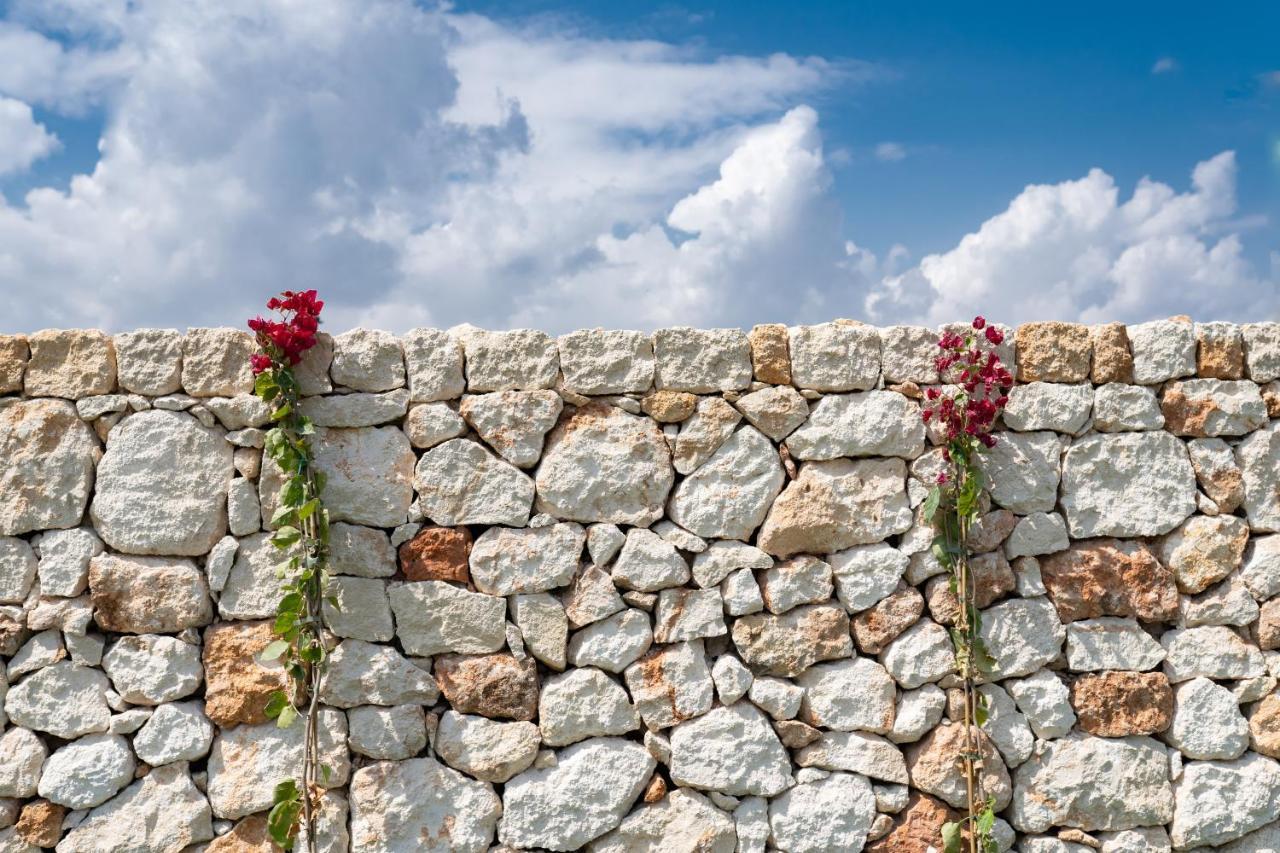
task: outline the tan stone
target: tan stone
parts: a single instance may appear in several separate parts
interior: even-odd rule
[[[1054,603],[1063,622],[1107,616],[1136,617],[1144,621],[1172,621],[1176,616],[1178,605],[1178,591],[1171,572],[1159,563],[1151,549],[1142,543],[1107,539],[1079,541],[1067,550],[1040,558],[1041,577],[1051,599]]]
[[[785,720],[772,722],[774,729],[783,745],[790,749],[799,749],[816,741],[821,737],[822,732],[807,723],[797,720]]]
[[[277,853],[281,849],[271,841],[266,818],[260,815],[254,815],[240,820],[231,831],[213,840],[205,849],[205,853]]]
[[[688,419],[697,407],[698,397],[692,393],[676,391],[658,390],[647,395],[641,400],[642,411],[660,423],[677,423]]]
[[[789,330],[784,324],[762,324],[754,326],[748,336],[751,349],[751,358],[754,376],[757,381],[773,384],[790,384],[792,380],[789,347]]]
[[[169,557],[137,557],[103,553],[90,560],[88,580],[97,624],[107,631],[131,633],[169,633],[209,624],[214,616],[205,574],[189,560]]]
[[[271,693],[286,686],[286,674],[277,666],[265,666],[256,657],[275,637],[270,619],[256,622],[224,623],[207,628],[204,636],[203,661],[206,682],[205,713],[215,723],[224,728],[240,724],[258,724],[266,721],[265,708]]]
[[[1269,383],[1260,389],[1261,395],[1267,408],[1268,416],[1271,420],[1280,418],[1280,379]]]
[[[1133,383],[1133,360],[1126,327],[1123,323],[1114,322],[1090,327],[1090,335],[1093,351],[1091,377],[1093,384],[1120,383]]]
[[[0,409],[0,536],[19,535],[35,530],[71,528],[80,523],[93,486],[94,468],[101,455],[101,449],[91,429],[80,420],[73,405],[62,400],[44,399],[19,401]]]
[[[866,654],[878,654],[894,639],[918,620],[923,611],[924,601],[919,592],[913,587],[903,587],[869,609],[857,614],[851,621],[852,634],[860,650]]]
[[[1249,538],[1249,527],[1241,518],[1225,515],[1216,517],[1193,516],[1173,531],[1158,540],[1157,553],[1162,563],[1167,566],[1173,575],[1180,592],[1187,594],[1198,594],[1240,567]]]
[[[468,564],[472,543],[471,532],[465,527],[426,527],[408,541],[401,545],[398,552],[401,570],[409,581],[433,580],[449,581],[466,584],[470,583]]]
[[[744,661],[763,674],[788,677],[797,675],[819,661],[850,657],[852,650],[848,616],[841,608],[831,605],[813,605],[796,608],[780,616],[769,614],[755,614],[738,618],[732,629],[732,639]]]
[[[535,718],[539,696],[539,683],[535,659],[530,658],[520,661],[505,652],[485,655],[443,655],[436,659],[434,669],[437,684],[454,710],[460,713],[476,714],[491,718],[504,718],[529,722]]]
[[[1023,381],[1066,382],[1083,382],[1089,378],[1092,350],[1089,329],[1084,325],[1054,321],[1027,323],[1019,326],[1015,337],[1016,341],[1018,377]]]
[[[258,350],[255,338],[250,332],[232,328],[193,328],[188,330],[183,342],[182,383],[186,393],[194,397],[231,396],[252,392],[253,378],[249,359]]]
[[[25,392],[28,396],[48,396],[72,399],[110,393],[116,388],[116,362],[114,344],[109,336],[99,330],[43,330],[29,336],[30,358],[26,365]]]
[[[997,551],[970,557],[969,565],[974,581],[976,606],[982,610],[1016,589],[1016,577],[1005,556]],[[945,575],[932,577],[926,586],[926,598],[933,619],[943,625],[953,625],[959,613],[958,597],[951,591],[949,578]]]
[[[1265,651],[1269,650],[1280,649],[1280,597],[1269,600],[1260,606],[1260,615],[1257,625],[1257,641],[1259,648]]]
[[[666,797],[668,791],[666,783],[660,774],[655,773],[646,787],[642,799],[644,803],[651,804],[659,802]]]
[[[0,394],[23,391],[23,379],[30,353],[27,337],[21,335],[0,335]]]
[[[996,550],[1012,532],[1020,520],[1018,516],[1006,509],[998,509],[981,516],[969,531],[968,544],[972,553],[981,554]]]
[[[1197,376],[1204,378],[1212,378],[1230,380],[1241,379],[1244,375],[1244,352],[1243,337],[1238,325],[1225,323],[1196,323],[1195,330],[1197,345]]]
[[[943,824],[958,817],[942,800],[913,790],[908,800],[906,808],[893,818],[893,827],[888,834],[863,848],[868,853],[927,853],[941,849],[941,832]]]
[[[1072,684],[1070,696],[1080,728],[1091,734],[1104,737],[1123,737],[1131,735],[1151,735],[1165,730],[1172,723],[1173,693],[1167,677],[1163,673],[1103,672],[1082,675]]]
[[[1249,716],[1249,726],[1252,750],[1272,758],[1280,758],[1280,693],[1273,692],[1255,706]]]
[[[924,792],[938,797],[955,807],[960,807],[966,803],[966,789],[962,764],[959,759],[965,748],[964,725],[949,723],[939,726],[906,751],[906,761],[912,786]],[[988,796],[995,798],[995,811],[1001,811],[1009,804],[1012,794],[1011,782],[1006,768],[996,748],[985,732],[975,727],[973,731],[982,765],[982,783]]]
[[[22,809],[21,814],[15,826],[17,835],[33,846],[43,848],[53,848],[57,843],[61,834],[61,826],[66,814],[66,808],[43,799],[28,802]]]

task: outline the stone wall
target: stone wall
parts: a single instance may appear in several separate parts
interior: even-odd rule
[[[941,460],[920,420],[921,388],[934,383],[935,329],[836,322],[815,327],[572,333],[417,330],[401,337],[362,329],[324,340],[301,369],[334,528],[334,653],[324,690],[322,748],[332,769],[322,828],[325,851],[510,850],[695,851],[926,850],[962,794],[948,624],[955,608],[918,509]],[[1280,827],[1280,324],[1194,324],[1183,318],[1134,326],[1040,323],[1011,330],[1001,354],[1019,376],[996,448],[986,456],[990,501],[977,533],[984,630],[997,664],[984,752],[1002,851],[1277,850]],[[261,457],[265,407],[249,393],[250,336],[232,329],[53,332],[0,340],[0,851],[265,851],[263,810],[299,760],[301,726],[282,731],[264,719],[263,704],[281,676],[254,656],[268,642],[278,583],[266,532],[281,477]]]

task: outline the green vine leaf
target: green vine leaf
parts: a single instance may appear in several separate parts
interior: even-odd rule
[[[959,822],[946,822],[942,827],[941,832],[943,843],[943,849],[944,853],[960,853],[961,849],[961,828]]]

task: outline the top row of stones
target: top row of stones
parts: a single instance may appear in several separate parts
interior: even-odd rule
[[[643,393],[652,389],[706,393],[746,390],[754,381],[822,392],[854,391],[901,383],[936,384],[941,380],[933,364],[941,331],[967,329],[967,325],[875,327],[846,319],[810,326],[758,325],[751,330],[674,327],[648,334],[618,330],[580,330],[555,338],[536,330],[488,331],[465,325],[448,330],[416,329],[402,336],[360,328],[332,337],[324,335],[296,371],[304,394],[324,394],[338,388],[368,392],[386,392],[407,386],[411,402],[447,400],[469,393],[556,388],[583,395]],[[230,328],[198,328],[189,330],[145,329],[110,336],[97,330],[47,330],[28,335],[0,335],[0,392],[73,399],[121,391],[153,396],[183,392],[196,397],[230,396],[252,390],[249,357],[257,349],[251,333]],[[1180,317],[1127,326],[1117,323],[1092,326],[1061,322],[1037,322],[1007,329],[1005,342],[994,349],[1021,381],[1157,384],[1186,376],[1265,383],[1280,378],[1280,323],[1199,323]]]

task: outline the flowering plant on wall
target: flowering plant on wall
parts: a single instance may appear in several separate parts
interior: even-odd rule
[[[251,357],[256,394],[271,406],[273,428],[266,433],[264,451],[282,471],[283,481],[271,525],[276,529],[271,542],[288,556],[276,568],[283,585],[274,626],[275,638],[259,656],[266,661],[280,661],[290,679],[287,689],[272,693],[265,712],[282,728],[291,726],[300,715],[305,719],[303,767],[300,780],[290,779],[277,785],[268,824],[273,841],[289,850],[303,829],[310,851],[316,851],[316,815],[321,776],[329,776],[329,769],[319,763],[317,723],[320,685],[326,657],[323,614],[328,578],[329,519],[321,501],[325,476],[316,470],[309,439],[315,428],[298,410],[300,391],[293,369],[315,342],[323,304],[314,290],[298,292],[287,291],[267,302],[268,309],[279,312],[280,320],[252,319],[247,325],[256,335],[260,351]],[[329,597],[331,607],[338,603]]]
[[[963,335],[949,331],[942,335],[935,363],[941,377],[955,383],[951,389],[928,388],[922,418],[941,432],[945,465],[924,504],[925,516],[936,528],[932,554],[949,572],[951,589],[958,602],[958,613],[951,631],[955,652],[956,669],[962,685],[964,726],[963,762],[968,811],[961,820],[945,824],[942,830],[944,853],[958,853],[966,845],[971,853],[995,853],[997,847],[990,834],[995,823],[994,800],[984,791],[976,729],[986,723],[985,697],[976,690],[977,678],[991,673],[993,661],[981,638],[981,614],[977,606],[976,580],[970,569],[969,533],[979,517],[984,480],[979,461],[980,453],[998,443],[991,430],[1005,405],[1014,380],[993,348],[1004,341],[1003,333],[979,315]]]

